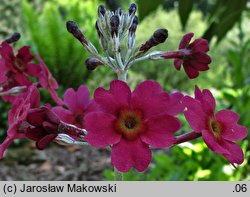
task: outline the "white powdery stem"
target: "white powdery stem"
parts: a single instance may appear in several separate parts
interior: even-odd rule
[[[15,87],[14,87],[8,90],[3,92],[0,92],[0,96],[9,95],[15,95],[21,92],[27,88],[26,86],[17,86]],[[0,90],[1,91],[1,88]]]
[[[120,80],[126,82],[127,78],[127,72],[129,71],[125,70],[118,70],[116,73],[119,81]]]
[[[59,144],[62,145],[73,145],[71,144],[78,145],[87,145],[89,144],[85,141],[80,141],[76,140],[68,135],[66,134],[58,134],[55,140],[54,141]]]

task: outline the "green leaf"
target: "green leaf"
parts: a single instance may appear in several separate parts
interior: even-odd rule
[[[158,7],[158,6],[163,4],[163,0],[137,0],[138,9],[139,13],[139,18],[141,21],[148,15],[152,12],[156,10]]]
[[[209,18],[210,25],[209,26],[203,35],[203,37],[209,41],[211,40],[213,36],[217,36],[217,43],[218,43],[224,38],[226,34],[235,24],[240,18],[242,13],[246,8],[246,6],[247,0],[229,1],[231,0],[216,0],[218,1],[214,4],[213,11]]]
[[[194,2],[194,0],[179,0],[179,4],[178,9],[179,15],[183,30],[185,30],[186,25],[190,14],[192,10]]]

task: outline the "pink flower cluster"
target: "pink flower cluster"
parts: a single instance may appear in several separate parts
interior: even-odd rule
[[[14,55],[13,49],[7,42],[3,42],[0,46],[0,54],[2,58],[0,60],[0,86],[2,91],[6,92],[12,88],[17,87],[26,87],[26,93],[30,85],[34,84],[30,79],[30,77],[37,79],[39,81],[36,85],[48,90],[56,103],[61,104],[61,99],[57,95],[55,91],[58,87],[58,84],[49,71],[47,67],[39,56],[37,56],[40,64],[32,63],[32,61],[34,58],[29,49],[29,46],[25,46],[18,50],[17,55]],[[15,98],[11,94],[3,96],[4,101],[14,102]]]
[[[69,123],[74,123],[78,122],[82,123],[83,115],[84,111],[90,103],[88,90],[85,86],[81,86],[75,96],[70,93],[74,90],[70,89],[65,94],[65,102],[58,97],[55,91],[58,87],[57,82],[51,74],[47,67],[39,56],[37,56],[39,63],[37,64],[31,62],[34,58],[30,51],[28,46],[21,47],[15,57],[12,47],[7,42],[3,42],[0,46],[0,53],[1,57],[0,62],[0,82],[1,92],[4,101],[9,101],[12,106],[8,113],[8,123],[9,127],[7,131],[7,137],[0,145],[0,160],[3,156],[5,151],[15,139],[27,138],[36,141],[36,145],[38,149],[43,149],[52,141],[56,138],[59,133],[65,133],[74,138],[77,139],[82,135],[81,130],[66,124]],[[40,100],[39,87],[41,87],[48,90],[53,100],[56,102],[58,106],[52,109],[48,104],[40,107]],[[20,87],[25,87],[25,90],[21,89],[13,94],[9,90]],[[62,110],[64,105],[70,109],[68,110],[65,109],[67,117],[66,120]],[[30,78],[31,76],[39,81],[34,83]],[[78,100],[76,101],[76,96]]]
[[[227,110],[221,110],[215,114],[216,102],[209,89],[201,91],[196,85],[195,90],[195,98],[184,96],[181,92],[167,93],[156,81],[148,80],[141,83],[132,91],[125,82],[118,80],[111,81],[109,90],[100,87],[95,90],[93,100],[90,99],[90,93],[87,86],[81,85],[76,91],[71,88],[66,90],[63,100],[58,97],[56,91],[58,84],[41,58],[37,56],[38,63],[32,63],[34,57],[27,46],[22,47],[15,56],[12,48],[6,41],[0,45],[0,91],[4,101],[11,102],[12,106],[8,113],[8,122],[9,126],[6,139],[0,145],[0,160],[3,156],[5,151],[15,139],[27,138],[36,142],[37,148],[41,150],[45,148],[61,134],[66,134],[76,140],[84,140],[94,147],[111,147],[111,162],[118,171],[126,172],[133,168],[141,172],[148,167],[152,159],[151,147],[158,148],[166,148],[177,144],[181,141],[185,141],[185,137],[180,139],[175,133],[181,129],[181,121],[176,117],[183,112],[193,131],[190,136],[194,138],[201,136],[211,150],[222,155],[234,166],[244,161],[244,156],[240,146],[235,143],[247,137],[247,128],[238,124],[239,116],[234,112]],[[211,61],[210,57],[205,53],[209,50],[207,41],[199,38],[190,44],[193,33],[184,35],[177,52],[166,52],[162,57],[167,59],[174,58],[174,64],[177,70],[180,70],[182,64],[189,78],[196,78],[200,72],[209,69],[208,65]],[[57,105],[53,107],[47,103],[41,107],[39,89],[40,87],[47,90]],[[12,89],[25,86],[25,90],[19,89],[18,95],[13,95]],[[37,80],[35,84],[30,78]]]

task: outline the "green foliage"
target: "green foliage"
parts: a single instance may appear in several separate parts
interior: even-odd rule
[[[203,36],[205,38],[209,41],[211,40],[213,36],[217,36],[217,42],[221,41],[229,30],[233,27],[235,23],[239,20],[243,11],[245,10],[246,6],[247,0],[230,1],[231,0],[217,0],[215,4],[214,5],[212,12],[210,14],[208,22],[210,24]]]
[[[226,72],[230,77],[231,83],[226,86],[227,87],[222,89],[222,96],[232,107],[235,110],[240,114],[241,118],[241,122],[249,128],[250,128],[250,119],[249,121],[250,111],[248,110],[250,107],[250,59],[249,55],[250,51],[250,36],[243,34],[240,24],[240,30],[239,34],[238,39],[231,39],[230,42],[231,46],[225,53],[227,58],[228,66]]]
[[[194,2],[194,0],[179,0],[179,3],[178,10],[181,22],[183,29],[185,30],[186,25],[190,14],[192,10]]]
[[[92,1],[88,0],[80,1],[59,0],[55,1],[46,1],[43,8],[40,12],[35,11],[32,5],[25,0],[23,0],[22,5],[24,24],[24,38],[20,44],[27,43],[27,41],[31,45],[33,50],[39,54],[45,62],[59,83],[61,85],[65,88],[70,87],[76,87],[86,82],[90,76],[90,72],[85,69],[84,61],[88,56],[88,54],[81,45],[72,35],[67,32],[65,25],[67,20],[75,20],[77,22],[87,38],[90,38],[93,43],[98,46],[97,34],[94,27],[97,14],[96,12],[98,3],[98,1]],[[31,38],[28,41],[27,38]]]
[[[153,0],[155,1],[149,0],[137,0],[137,2],[139,13],[139,18],[141,21],[148,15],[155,10],[161,5],[163,4],[163,0]]]

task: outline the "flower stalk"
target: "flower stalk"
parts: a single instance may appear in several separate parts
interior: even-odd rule
[[[114,166],[114,181],[123,181],[123,173],[118,171]]]
[[[179,136],[177,136],[176,140],[177,141],[173,144],[176,145],[186,142],[196,139],[202,136],[200,135],[202,134],[192,131],[187,133],[186,133]]]

